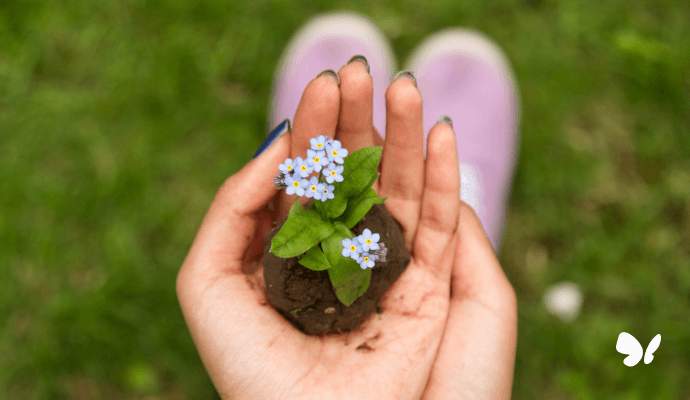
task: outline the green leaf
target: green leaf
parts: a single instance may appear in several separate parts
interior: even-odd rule
[[[300,213],[298,212],[304,211],[304,209],[301,203],[300,204],[298,200],[299,198],[298,196],[295,201],[291,207],[289,211],[288,218],[293,214],[296,213]]]
[[[346,238],[353,238],[354,236],[350,230],[341,222],[334,222],[335,230],[329,237],[322,242],[322,247],[331,267],[328,269],[329,277],[339,300],[346,306],[350,305],[358,298],[365,293],[370,284],[371,276],[371,270],[367,268],[363,270],[355,260],[349,257],[342,256],[342,240]]]
[[[347,198],[345,194],[340,192],[337,188],[333,190],[334,197],[333,199],[329,199],[321,205],[321,209],[322,209],[325,216],[330,219],[334,219],[343,214],[347,206]]]
[[[328,214],[328,209],[325,205],[325,202],[323,202],[319,200],[314,200],[312,204],[312,209],[316,210],[321,215],[323,219],[327,220],[331,220]],[[334,200],[330,199],[326,202]]]
[[[330,265],[325,255],[322,251],[317,245],[308,250],[304,257],[298,260],[299,264],[311,270],[317,271],[321,271],[330,268]]]
[[[361,194],[371,188],[376,181],[380,175],[377,171],[371,178],[369,182],[365,185],[363,190],[359,193]]]
[[[295,257],[306,252],[311,248],[330,235],[335,229],[334,225],[322,219],[318,212],[311,210],[298,209],[303,207],[298,203],[292,207],[296,210],[290,215],[279,231],[274,237],[272,241],[270,252],[281,258],[288,258]]]
[[[382,151],[382,147],[367,147],[356,151],[350,154],[344,159],[343,182],[334,182],[334,199],[329,199],[320,206],[322,210],[322,214],[331,219],[341,216],[346,209],[348,198],[359,195],[363,191],[371,187],[379,175],[376,171],[381,157]]]
[[[369,188],[359,195],[359,196],[352,198],[348,201],[347,212],[343,221],[347,228],[351,229],[353,227],[367,214],[374,204],[383,202],[388,198],[378,198],[376,193],[373,189]]]
[[[382,153],[382,148],[374,146],[360,149],[347,156],[344,160],[343,182],[340,182],[337,187],[341,192],[347,196],[357,195],[366,189],[372,186],[378,176],[376,170],[380,161]]]

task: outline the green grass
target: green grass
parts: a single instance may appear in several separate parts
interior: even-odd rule
[[[465,26],[482,30],[502,46],[515,68],[522,99],[522,133],[521,152],[500,260],[519,297],[519,336],[514,388],[514,399],[690,399],[690,73],[690,5],[669,1],[544,0],[403,2],[390,0],[325,2],[196,0],[0,1],[0,322],[0,399],[84,399],[119,398],[192,399],[217,397],[199,359],[181,315],[174,291],[175,277],[215,191],[226,177],[238,171],[251,157],[264,136],[272,76],[277,59],[292,33],[312,16],[336,6],[366,14],[387,33],[400,63],[426,35],[446,26]],[[539,302],[546,287],[563,279],[581,284],[585,298],[582,315],[570,325],[546,314]],[[663,337],[652,364],[626,368],[615,348],[617,335],[625,329],[646,345],[657,332]]]

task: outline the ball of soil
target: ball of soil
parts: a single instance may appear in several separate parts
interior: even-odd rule
[[[283,225],[284,221],[266,234],[265,241],[265,248],[263,261],[267,295],[270,304],[296,327],[306,334],[320,334],[353,330],[376,309],[380,298],[405,269],[410,261],[410,255],[405,246],[403,232],[399,223],[393,219],[383,204],[375,204],[362,220],[351,229],[355,236],[362,234],[365,228],[380,234],[380,242],[385,243],[387,249],[386,262],[377,262],[372,270],[370,285],[364,294],[349,306],[343,305],[336,296],[327,271],[313,271],[299,264],[297,257],[285,259],[270,253],[271,241]]]

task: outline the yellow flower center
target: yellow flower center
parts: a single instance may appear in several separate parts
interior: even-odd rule
[[[369,260],[369,257],[364,257],[363,261],[364,260],[366,262],[370,261]]]
[[[302,166],[301,169],[302,171],[306,171],[307,167],[306,166]]]
[[[338,155],[337,151],[333,150],[332,153],[333,156],[337,156]]]
[[[319,143],[315,146],[319,148],[323,147],[323,144],[322,143]]]
[[[293,182],[293,187],[298,188],[300,185],[300,183],[296,181]]]
[[[329,173],[333,176],[334,176],[338,173],[334,170],[333,170]]]
[[[372,243],[371,239],[367,239],[365,240],[366,244],[371,244]]]
[[[310,189],[312,190],[310,191],[315,191],[316,190],[316,186],[314,185],[312,185]]]
[[[319,163],[320,162],[320,158],[318,157],[314,157],[314,161],[315,163]]]
[[[292,165],[288,165],[290,166],[286,166],[288,167],[286,168],[288,171],[292,169]]]
[[[350,248],[350,250],[354,252],[357,249],[355,245],[352,245]]]

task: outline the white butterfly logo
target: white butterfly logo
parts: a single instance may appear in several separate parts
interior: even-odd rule
[[[642,358],[643,354],[643,348],[636,338],[627,332],[623,332],[619,334],[616,346],[616,349],[619,353],[629,355],[623,361],[626,366],[631,367],[637,365]],[[644,363],[647,364],[651,363],[654,357],[653,354],[659,347],[661,339],[661,335],[657,334],[650,342],[644,354]]]

